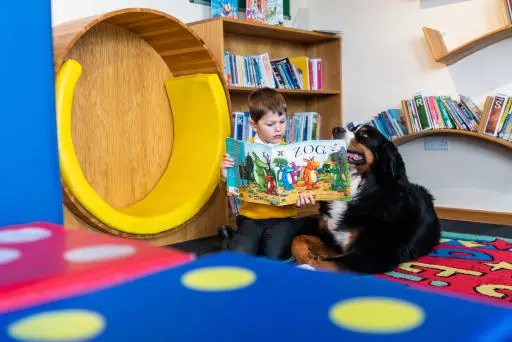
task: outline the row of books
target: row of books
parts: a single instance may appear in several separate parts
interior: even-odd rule
[[[449,96],[433,96],[424,94],[420,92],[413,95],[413,99],[402,100],[402,110],[404,115],[405,123],[409,132],[417,132],[432,129],[459,129],[473,131],[477,131],[482,114],[481,110],[478,107],[469,97],[459,94],[459,101],[454,100]]]
[[[406,134],[435,129],[455,129],[472,131],[506,140],[512,142],[512,96],[504,94],[497,94],[493,96],[488,96],[482,110],[478,107],[470,97],[459,94],[459,101],[455,100],[448,96],[426,96],[420,92],[414,94],[412,98],[401,101],[402,109],[389,109],[376,115],[371,119],[363,121],[355,121],[348,124],[348,128],[363,123],[371,124],[390,140],[395,139]]]
[[[321,127],[322,118],[320,114],[316,112],[296,112],[292,115],[286,115],[287,127],[283,140],[287,143],[298,142],[312,140],[319,140],[322,132]],[[243,141],[245,141],[253,137],[255,133],[250,126],[249,122],[250,118],[249,112],[232,112],[232,128],[233,126],[232,138]]]
[[[287,57],[275,59],[270,59],[268,52],[252,55],[240,55],[225,51],[224,54],[224,74],[226,81],[229,85],[243,87],[263,87],[287,89],[322,90],[322,59],[318,58],[309,58],[305,56]]]
[[[512,97],[504,94],[497,94],[494,96],[488,96],[484,105],[482,117],[482,123],[478,128],[478,132],[510,141],[512,141]]]
[[[373,116],[370,120],[365,121],[364,123],[369,124],[376,128],[389,140],[391,140],[403,136],[407,134],[407,129],[402,119],[403,117],[402,111],[398,109],[389,109],[378,114]],[[351,128],[363,122],[354,121],[347,124],[347,128]]]
[[[246,10],[245,12],[246,20],[264,23],[272,25],[283,25],[284,21],[283,7],[284,5],[283,0],[246,0]],[[239,0],[211,0],[211,13],[212,17],[219,17],[219,16],[238,19],[239,7]]]

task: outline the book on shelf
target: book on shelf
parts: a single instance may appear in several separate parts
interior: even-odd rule
[[[225,17],[229,18],[238,19],[238,15],[239,9],[238,4],[238,0],[211,0],[211,18],[220,17]]]
[[[268,0],[246,0],[246,20],[256,22],[265,23],[267,22],[268,6]]]
[[[226,151],[235,161],[235,165],[227,170],[227,192],[229,196],[234,196],[243,201],[279,206],[295,204],[300,193],[305,192],[312,195],[316,200],[331,200],[346,201],[351,199],[350,180],[348,168],[348,159],[346,142],[342,139],[305,141],[290,144],[270,145],[241,141],[231,138],[226,138]]]
[[[284,24],[284,15],[283,8],[284,4],[283,0],[267,0],[267,14],[266,23],[270,25],[276,25],[280,26]]]
[[[347,128],[350,129],[360,124],[368,124],[374,127],[380,131],[389,141],[407,134],[407,130],[405,121],[401,109],[389,109],[378,114],[373,116],[370,120],[362,121],[353,121],[347,124]]]
[[[508,141],[512,141],[512,97],[504,94],[495,94],[497,95],[487,97],[484,105],[482,117],[482,122],[478,129],[478,132],[484,134],[500,138]]]
[[[287,115],[286,120],[287,122],[285,134],[283,139],[286,143],[299,142],[310,140],[319,140],[322,133],[322,118],[320,114],[316,112],[296,112],[292,115]],[[249,112],[233,112],[231,116],[233,129],[232,138],[243,141],[245,141],[251,138],[255,135],[255,131],[249,125],[250,117]]]
[[[413,94],[413,98],[401,101],[403,113],[408,133],[411,133],[434,129],[455,129],[466,130],[476,132],[481,119],[482,113],[478,107],[469,97],[459,94],[459,101],[454,100],[449,96],[438,96],[426,95],[421,92]]]
[[[241,87],[265,87],[285,89],[322,90],[323,86],[322,71],[322,58],[310,58],[306,56],[294,56],[271,59],[267,52],[251,55],[240,55],[225,51],[224,54],[224,76],[226,81],[229,85]]]

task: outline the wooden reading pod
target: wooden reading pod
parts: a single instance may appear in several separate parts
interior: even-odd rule
[[[225,137],[230,135],[230,102],[222,74],[211,53],[199,37],[178,20],[164,13],[147,9],[125,9],[78,20],[53,27],[59,152],[65,207],[65,225],[86,229],[96,229],[125,237],[151,239],[158,244],[167,244],[212,235],[216,226],[222,224],[225,218],[217,213],[226,211],[225,197],[218,185],[220,161],[225,148]]]

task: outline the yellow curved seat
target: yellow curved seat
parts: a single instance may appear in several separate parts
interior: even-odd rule
[[[165,85],[173,114],[174,128],[174,137],[172,153],[167,169],[155,187],[145,198],[125,208],[115,209],[103,200],[88,183],[79,165],[72,142],[71,131],[72,104],[75,87],[81,75],[82,67],[77,61],[71,59],[62,64],[56,77],[56,99],[58,139],[61,172],[63,180],[73,195],[88,212],[103,223],[119,231],[135,234],[155,234],[177,227],[194,217],[208,201],[218,184],[220,162],[225,149],[225,138],[229,135],[230,129],[228,105],[224,89],[217,74],[199,74],[177,77],[166,81]]]

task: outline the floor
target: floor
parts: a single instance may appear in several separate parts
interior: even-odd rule
[[[447,232],[468,233],[466,234],[486,235],[495,236],[512,239],[512,226],[499,225],[451,220],[442,220],[442,230]],[[194,253],[198,256],[213,253],[220,250],[220,240],[217,236],[213,237],[203,238],[172,245],[168,246],[174,248],[188,252]]]

